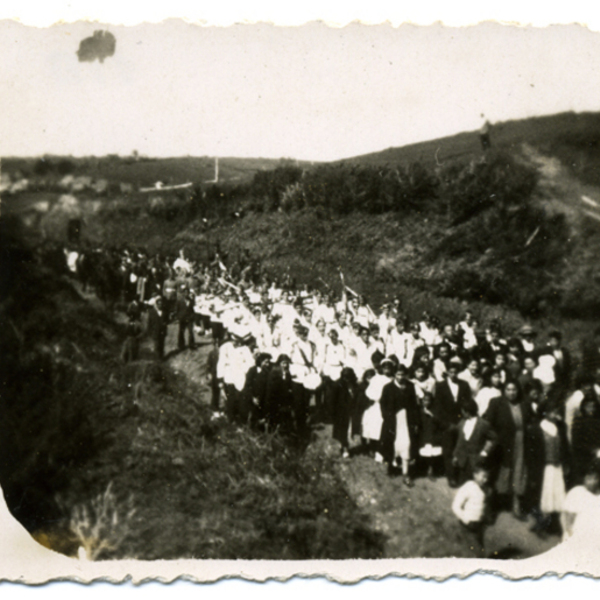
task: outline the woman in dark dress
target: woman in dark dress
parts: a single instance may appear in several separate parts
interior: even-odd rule
[[[600,406],[597,400],[592,396],[586,396],[582,401],[580,405],[580,414],[574,418],[572,430],[573,485],[581,485],[586,472],[597,457],[600,450]]]
[[[418,448],[418,436],[420,423],[419,412],[414,385],[408,378],[405,365],[399,365],[393,381],[384,386],[380,403],[383,421],[380,441],[382,454],[388,465],[388,473],[391,475],[395,474],[395,465],[400,459],[404,484],[411,488],[414,484],[409,472],[409,467],[416,455]]]
[[[509,380],[504,387],[502,396],[492,399],[483,418],[488,421],[497,436],[497,444],[491,462],[494,468],[495,491],[500,498],[511,498],[513,512],[516,517],[523,518],[524,514],[522,509],[523,499],[527,490],[526,448],[527,442],[527,430],[532,420],[532,412],[529,404],[522,401],[522,395],[518,383]]]
[[[333,427],[333,438],[340,442],[343,457],[349,457],[349,435],[352,423],[352,417],[356,414],[356,410],[359,399],[359,392],[355,373],[350,367],[343,367],[340,378],[337,382],[332,382],[332,392],[331,397],[332,405]]]

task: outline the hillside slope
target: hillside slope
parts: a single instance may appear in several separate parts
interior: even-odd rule
[[[579,177],[589,183],[600,183],[600,113],[580,113],[568,112],[558,114],[496,123],[492,125],[491,136],[492,146],[498,148],[510,151],[518,150],[524,142],[550,155],[558,158]],[[380,165],[418,161],[427,167],[433,168],[447,161],[458,160],[469,160],[480,157],[482,153],[478,132],[472,131],[441,138],[349,158],[339,161],[358,164]]]

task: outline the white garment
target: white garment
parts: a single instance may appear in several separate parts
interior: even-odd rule
[[[501,392],[497,388],[491,387],[483,387],[479,392],[475,398],[475,401],[478,407],[478,415],[483,416],[487,410],[489,404],[492,399],[501,396]]]
[[[433,377],[429,376],[423,382],[415,378],[411,380],[415,387],[416,396],[418,400],[422,399],[425,393],[428,393],[433,395],[435,387],[436,382]]]
[[[192,271],[192,267],[190,263],[186,260],[180,257],[179,257],[174,261],[173,265],[173,269],[177,271],[179,269],[187,273],[191,273]]]
[[[411,446],[407,420],[406,409],[401,409],[396,416],[396,436],[394,444],[395,456],[400,458],[406,461],[410,460],[410,446]]]
[[[336,381],[340,379],[342,368],[344,367],[346,359],[346,353],[345,348],[341,342],[334,344],[330,341],[325,347],[322,368],[322,374]]]
[[[293,381],[300,383],[308,389],[314,390],[320,383],[320,376],[318,375],[315,363],[316,355],[316,349],[314,344],[307,340],[305,341],[298,338],[292,344],[290,355],[291,362],[290,367],[290,371]]]
[[[580,406],[584,396],[583,392],[581,390],[577,390],[568,398],[565,404],[565,423],[569,442],[572,442],[572,428],[575,417],[579,415]]]
[[[475,481],[471,480],[465,483],[457,492],[452,505],[452,509],[457,518],[466,525],[473,523],[478,523],[482,521],[485,511],[486,498],[484,492]]]
[[[383,420],[381,413],[381,409],[379,404],[384,386],[391,382],[391,378],[377,373],[370,381],[366,391],[366,397],[376,403],[370,407],[364,412],[362,422],[362,434],[364,438],[374,440],[379,440],[381,435],[381,431]]]
[[[476,334],[474,329],[464,321],[459,324],[459,327],[464,331],[463,340],[463,345],[466,350],[470,350],[478,345]]]
[[[371,357],[375,350],[371,344],[367,345],[360,337],[356,337],[350,345],[350,350],[348,353],[348,366],[351,366],[354,370],[358,380],[362,379],[365,371],[374,367],[371,358]],[[353,350],[354,355],[351,354]]]
[[[442,455],[442,448],[439,446],[433,446],[430,444],[425,444],[419,451],[419,455],[426,458],[433,457],[438,457]]]
[[[247,346],[241,346],[236,348],[232,342],[226,342],[220,347],[217,368],[217,378],[222,379],[225,384],[234,385],[238,391],[242,391],[245,386],[247,372],[255,363],[254,359],[250,350]]]
[[[466,420],[463,427],[463,431],[465,440],[468,441],[472,435],[477,422],[478,417],[473,417]]]
[[[468,383],[472,393],[472,397],[475,397],[482,388],[482,378],[478,376],[473,376],[471,372],[467,368],[458,375],[458,378]]]
[[[393,380],[389,377],[382,374],[376,374],[370,381],[365,393],[368,399],[378,403],[381,399],[383,388]]]
[[[561,512],[564,507],[566,492],[564,480],[563,470],[561,465],[546,465],[544,470],[542,491],[540,505],[541,511],[548,514],[554,512]]]
[[[539,357],[539,365],[534,369],[533,374],[534,378],[539,379],[544,385],[550,385],[555,382],[555,376],[554,367],[556,363],[554,356],[550,355],[543,355]]]
[[[563,512],[574,515],[575,519],[572,530],[563,532],[563,539],[566,539],[577,532],[585,534],[588,531],[586,521],[596,524],[600,523],[600,495],[596,495],[590,492],[582,485],[573,488],[567,493],[563,507]]]
[[[433,365],[433,374],[437,382],[442,382],[446,379],[447,368],[445,363],[440,358],[435,358]]]
[[[412,355],[409,351],[409,337],[413,337],[410,334],[405,332],[401,333],[396,329],[394,329],[387,338],[386,343],[387,356],[395,355],[398,359],[400,363],[407,367],[410,367],[412,360]]]

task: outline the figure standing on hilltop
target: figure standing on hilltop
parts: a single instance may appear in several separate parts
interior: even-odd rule
[[[488,151],[491,147],[491,137],[490,139],[491,126],[490,122],[486,118],[486,120],[480,129],[479,134],[481,145],[484,152]]]

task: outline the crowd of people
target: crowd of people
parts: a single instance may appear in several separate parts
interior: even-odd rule
[[[174,260],[156,259],[126,251],[116,261],[129,320],[123,360],[136,360],[142,335],[150,334],[157,359],[163,360],[168,324],[178,324],[178,349],[195,348],[197,335],[212,342],[207,365],[213,410],[240,425],[277,432],[291,440],[308,440],[315,424],[328,423],[345,459],[361,452],[386,465],[390,476],[401,476],[406,487],[413,487],[415,477],[446,477],[450,487],[460,487],[454,510],[466,527],[482,525],[488,506],[495,512],[509,508],[519,520],[534,517],[533,529],[541,535],[554,531],[566,534],[572,529],[573,513],[565,513],[571,492],[600,499],[600,330],[574,361],[558,330],[549,331],[543,344],[532,326],[526,324],[508,337],[498,320],[482,326],[468,309],[460,322],[443,323],[429,312],[410,322],[398,296],[374,310],[363,297],[347,286],[341,271],[337,294],[325,281],[321,290],[296,285],[289,274],[281,280],[267,277],[258,264],[245,257],[228,270],[218,254],[207,264],[195,265],[181,254]],[[75,273],[82,257],[66,254],[70,267]]]

